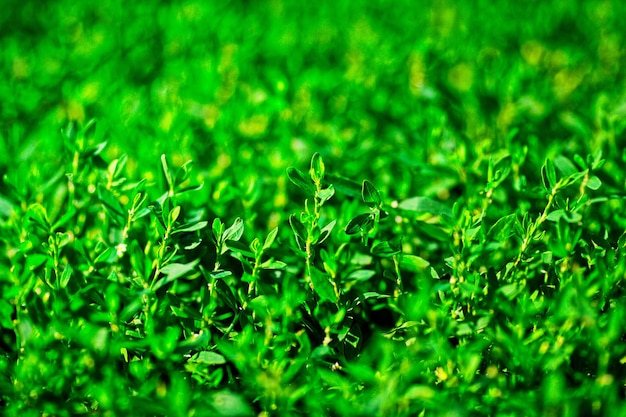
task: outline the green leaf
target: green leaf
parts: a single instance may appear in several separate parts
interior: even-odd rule
[[[297,217],[294,213],[289,218],[289,222],[291,227],[299,249],[304,251],[305,249],[307,234],[306,230],[303,224]]]
[[[547,159],[541,169],[542,180],[545,188],[547,190],[551,193],[557,183],[554,163],[549,159]]]
[[[73,271],[73,267],[72,269],[71,265],[67,265],[64,270],[59,281],[59,288],[66,288],[71,278]]]
[[[519,229],[519,228],[514,227],[515,222],[519,223],[516,212],[508,215],[501,218],[493,225],[489,228],[488,235],[490,236],[495,240],[499,242],[504,242],[512,236],[516,235]]]
[[[135,210],[142,205],[147,197],[145,191],[147,180],[144,178],[135,182],[131,182],[125,183],[121,190],[126,191],[133,191],[134,193],[132,206]]]
[[[219,218],[215,218],[212,223],[212,232],[215,244],[218,245],[223,241],[222,237],[224,232],[224,225]]]
[[[568,186],[577,182],[586,176],[586,172],[578,172],[561,179],[559,183],[562,189],[563,188],[567,186]]]
[[[577,165],[579,166],[580,170],[584,170],[588,168],[587,163],[579,154],[575,154],[573,158]],[[579,169],[576,169],[576,171],[579,171]]]
[[[261,245],[259,240],[258,238],[254,238],[252,242],[250,243],[249,247],[251,251],[255,256],[255,257],[260,254]]]
[[[269,259],[261,264],[260,266],[262,269],[271,270],[285,270],[287,266],[286,262],[278,261],[273,259]]]
[[[181,212],[181,206],[176,206],[169,212],[168,217],[168,224],[173,226],[179,217]]]
[[[319,153],[315,153],[312,157],[310,167],[310,175],[312,180],[316,183],[320,183],[324,177],[325,167],[322,158]]]
[[[317,196],[320,201],[320,205],[322,205],[327,202],[330,198],[332,198],[335,193],[335,191],[332,185],[331,185],[327,188],[323,189],[318,192],[316,191]]]
[[[330,281],[330,277],[324,273],[315,268],[311,268],[311,279],[313,286],[314,290],[319,296],[321,300],[336,302],[337,298],[333,287]]]
[[[262,250],[265,251],[271,247],[274,242],[277,235],[278,229],[278,227],[276,227],[270,231],[264,242]]]
[[[113,221],[118,225],[122,225],[125,220],[125,212],[118,200],[113,193],[102,184],[98,184],[97,188],[97,192],[98,198],[107,211],[109,212]]]
[[[253,411],[240,395],[225,390],[223,391],[214,392],[208,396],[209,403],[217,415],[221,417],[245,417],[254,415]]]
[[[13,321],[11,318],[12,314],[15,310],[15,307],[7,300],[3,298],[0,298],[0,327],[6,329],[10,329],[10,331],[14,331],[14,326]],[[3,392],[9,392],[8,386]],[[0,360],[0,367],[3,365],[1,358]],[[5,368],[0,368],[1,369],[7,369]],[[1,382],[0,387],[2,387]]]
[[[410,401],[424,401],[429,400],[436,396],[438,392],[429,386],[425,385],[413,385],[408,388],[404,394],[403,399]]]
[[[111,179],[118,179],[122,173],[127,161],[127,156],[125,155],[120,156],[122,157],[112,160],[108,166],[107,171]]]
[[[133,298],[122,310],[119,315],[119,318],[121,322],[127,321],[137,313],[141,309],[143,305],[142,300],[143,296],[147,294],[149,290],[143,289],[136,293]]]
[[[371,249],[371,253],[376,256],[383,257],[391,257],[401,252],[401,248],[398,247],[390,242],[386,241],[381,241],[374,244]]]
[[[42,254],[31,254],[27,256],[26,261],[26,269],[32,271],[38,268],[51,258],[49,256]]]
[[[201,222],[192,223],[188,223],[177,228],[176,229],[172,234],[180,233],[185,232],[191,232],[203,229],[203,228],[207,227],[208,223],[207,221],[199,221]]]
[[[602,183],[602,182],[597,176],[593,175],[588,178],[587,184],[586,182],[586,187],[592,190],[597,190],[601,187]]]
[[[617,248],[621,250],[626,250],[626,232],[625,232],[621,234],[617,241]]]
[[[488,171],[488,179],[491,188],[497,186],[503,182],[507,178],[510,173],[511,169],[511,165],[512,159],[510,155],[506,154],[505,155],[495,160],[489,160]]]
[[[378,191],[370,181],[364,180],[362,184],[362,193],[361,191],[363,201],[370,207],[376,207],[380,208],[382,201]]]
[[[180,196],[180,195],[193,191],[198,191],[203,189],[205,183],[201,183],[196,185],[192,185],[180,188],[176,191],[176,194]]]
[[[12,202],[0,195],[0,214],[1,216],[6,218],[10,217],[13,213],[15,209],[15,208]]]
[[[132,240],[129,246],[130,260],[133,269],[138,275],[144,279],[146,279],[149,274],[149,265],[146,265],[145,254],[140,248],[137,240]]]
[[[254,253],[250,250],[249,246],[248,246],[241,242],[233,240],[226,240],[225,243],[225,247],[228,249],[232,250],[234,252],[240,253],[245,256],[249,258],[254,258]]]
[[[568,176],[576,173],[580,171],[578,170],[572,161],[563,155],[559,155],[555,158],[554,163],[555,167],[560,171],[563,176]]]
[[[344,340],[344,352],[348,358],[354,358],[358,355],[359,349],[362,343],[363,335],[360,326],[355,322],[351,327],[349,331]]]
[[[192,169],[194,165],[195,164],[193,160],[188,160],[179,167],[176,173],[175,179],[175,183],[181,183],[187,179],[188,179],[193,170]]]
[[[401,202],[397,207],[401,210],[417,213],[427,213],[435,215],[441,215],[450,218],[452,217],[452,210],[446,205],[426,197],[412,197]]]
[[[222,303],[226,303],[229,308],[233,311],[237,311],[239,308],[239,304],[236,299],[231,288],[223,279],[231,275],[230,273],[226,274],[222,273],[218,275],[220,279],[216,279],[214,286],[214,290]]]
[[[106,147],[108,143],[105,141],[98,143],[84,150],[83,157],[86,158],[90,158],[93,160],[97,160],[97,158],[102,152]],[[103,163],[104,162],[100,157],[100,161]]]
[[[186,350],[198,350],[202,348],[206,348],[210,342],[211,336],[209,330],[200,330],[200,332],[193,334],[189,337],[183,341],[179,342],[177,350],[183,349]]]
[[[157,212],[160,208],[160,214],[159,219],[161,224],[163,225],[164,229],[166,229],[169,223],[169,214],[172,209],[172,199],[167,196],[167,194],[163,194],[161,198],[162,200],[160,206],[158,201],[156,202]]]
[[[144,208],[140,208],[135,214],[134,213],[133,220],[138,220],[150,214],[151,212],[151,210],[149,208],[145,207]]]
[[[188,362],[203,363],[209,365],[221,365],[226,363],[225,357],[215,352],[207,351],[203,351],[195,354],[190,358],[189,357]]]
[[[76,139],[77,133],[76,125],[76,121],[72,120],[68,122],[64,129],[63,127],[61,130],[62,135],[63,135],[67,142],[68,148],[69,146],[72,151],[74,150],[74,143]]]
[[[192,250],[196,248],[202,244],[202,239],[199,237],[195,236],[187,237],[189,236],[184,236],[179,243],[186,250]]]
[[[316,190],[316,189],[310,178],[307,178],[299,169],[292,167],[287,168],[287,173],[289,180],[308,195],[314,195]]]
[[[605,164],[606,160],[602,158],[602,149],[598,148],[592,155],[588,155],[587,158],[588,163],[591,165],[591,170],[597,170],[599,169]]]
[[[321,229],[320,234],[316,242],[316,244],[320,244],[326,240],[330,235],[336,223],[336,220],[334,220],[328,224]]]
[[[49,234],[51,228],[50,225],[45,208],[39,204],[34,204],[30,206],[26,214],[26,217],[31,220],[34,224],[45,232]]]
[[[552,221],[556,222],[562,219],[569,223],[577,223],[582,220],[582,216],[580,213],[568,211],[562,209],[558,209],[553,211],[548,214],[546,218],[548,221]]]
[[[361,281],[366,281],[370,279],[376,275],[376,271],[367,269],[358,269],[349,274],[346,279],[349,281],[350,280]]]
[[[513,284],[507,284],[500,287],[495,291],[502,293],[508,300],[511,300],[515,298],[521,291],[520,287],[515,283],[511,283]]]
[[[190,272],[194,271],[196,267],[200,261],[200,258],[193,261],[185,264],[177,263],[172,263],[165,266],[161,269],[161,273],[166,276],[157,281],[151,288],[155,291],[167,284],[174,281],[179,278],[189,274]]]
[[[76,215],[76,209],[72,204],[62,217],[57,220],[52,226],[51,230],[56,230],[63,226],[64,225]]]
[[[244,229],[244,223],[241,218],[237,217],[234,222],[230,227],[225,230],[222,236],[222,240],[223,242],[227,240],[233,240],[238,241],[242,237]]]
[[[450,237],[449,233],[444,230],[440,225],[435,224],[431,224],[421,221],[416,223],[417,228],[428,237],[429,240],[434,241],[445,242],[449,242]]]
[[[115,248],[109,247],[99,254],[94,261],[94,266],[99,267],[112,264],[116,261],[117,257],[117,252]]]
[[[210,276],[215,279],[224,279],[233,275],[231,271],[223,270],[220,269],[215,271],[210,272]]]
[[[349,222],[345,229],[345,234],[351,235],[363,232],[367,232],[371,229],[374,224],[374,216],[370,213],[365,213],[358,215]]]
[[[403,269],[414,272],[418,272],[423,270],[431,264],[428,261],[418,256],[414,255],[403,254],[400,258],[400,268]]]

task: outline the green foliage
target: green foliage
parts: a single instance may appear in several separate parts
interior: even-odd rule
[[[619,2],[434,2],[426,4],[351,1],[316,4],[175,1],[162,5],[54,1],[45,4],[8,2],[0,19],[0,99],[0,414],[12,416],[126,415],[216,416],[323,415],[461,416],[480,415],[625,415],[626,249],[623,50],[625,9]]]

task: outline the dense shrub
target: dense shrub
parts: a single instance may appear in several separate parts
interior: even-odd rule
[[[353,1],[306,5],[295,2],[171,2],[161,5],[55,1],[8,3],[0,25],[0,175],[0,410],[7,415],[373,415],[566,415],[624,415],[626,345],[623,327],[626,317],[622,280],[626,273],[624,112],[624,10],[620,2],[432,2],[425,4]]]

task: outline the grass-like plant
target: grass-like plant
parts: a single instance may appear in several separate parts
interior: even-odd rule
[[[460,1],[425,4],[346,1],[311,6],[294,2],[230,4],[175,0],[164,6],[56,0],[38,8],[34,3],[11,4],[0,18],[0,272],[0,414],[11,416],[130,415],[145,416],[474,416],[616,416],[626,414],[626,361],[624,283],[626,272],[625,162],[624,141],[623,7],[619,1],[526,3]]]

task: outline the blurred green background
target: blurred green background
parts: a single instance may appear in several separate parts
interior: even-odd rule
[[[445,200],[481,163],[484,155],[530,148],[529,161],[539,167],[546,156],[559,152],[587,154],[600,148],[609,161],[621,159],[626,109],[626,85],[624,78],[624,7],[622,1],[338,1],[309,4],[293,1],[183,1],[155,2],[21,1],[5,0],[0,20],[1,79],[0,84],[0,174],[18,167],[26,176],[47,177],[54,171],[63,145],[58,131],[70,120],[82,122],[95,117],[109,142],[105,160],[127,153],[130,178],[153,178],[159,167],[159,155],[165,152],[176,166],[192,158],[219,215],[242,210],[251,216],[266,214],[274,225],[281,219],[280,209],[289,203],[285,167],[305,165],[312,153],[319,150],[333,171],[356,179],[369,178],[391,198],[434,194]],[[431,167],[442,167],[459,180],[441,184],[442,172]]]

